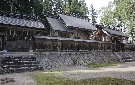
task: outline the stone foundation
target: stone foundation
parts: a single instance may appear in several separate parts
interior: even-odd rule
[[[1,74],[3,69],[1,67],[2,67],[2,63],[1,63],[3,59],[3,57],[0,57],[0,75]]]
[[[108,62],[110,63],[112,62],[123,61],[123,54],[126,53],[126,54],[131,56],[133,60],[134,59],[135,61],[135,52],[98,52],[94,51],[92,52],[9,52],[1,54],[1,57],[0,58],[4,57],[8,57],[10,56],[14,57],[19,56],[24,56],[28,57],[31,56],[36,57],[36,59],[43,68],[44,69],[48,69],[57,68],[61,67],[74,66],[78,65],[85,66],[89,64],[95,64],[104,62]],[[125,55],[124,57],[126,57]],[[0,60],[2,60],[1,58]]]
[[[76,65],[80,65],[85,66],[89,64],[99,63],[106,62],[115,62],[117,61],[117,57],[111,52],[38,52],[36,53],[37,57],[37,60],[40,61],[41,66],[42,65],[44,69],[48,69],[60,67],[72,66]]]

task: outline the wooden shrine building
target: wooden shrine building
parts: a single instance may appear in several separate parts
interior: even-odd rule
[[[87,20],[82,17],[79,18],[74,16],[70,15],[59,14],[52,16],[47,15],[43,18],[39,20],[34,17],[25,15],[26,14],[17,14],[13,13],[5,14],[5,13],[1,11],[0,14],[0,50],[3,51],[27,51],[25,52],[32,51],[81,51],[124,51],[125,49],[125,44],[122,43],[124,39],[128,37],[127,35],[120,31],[113,28],[106,28],[102,27],[99,25],[94,26]]]
[[[33,39],[33,35],[36,34],[44,34],[45,30],[45,28],[43,24],[40,20],[35,20],[35,18],[33,17],[29,17],[25,15],[19,14],[10,13],[8,14],[4,14],[1,10],[0,15],[0,48],[1,50],[14,51],[28,51],[34,47]]]

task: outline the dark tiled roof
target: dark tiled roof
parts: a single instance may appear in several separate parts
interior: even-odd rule
[[[58,19],[47,17],[46,17],[48,21],[52,27],[55,31],[62,31],[69,32],[73,32],[73,30],[70,30]]]
[[[123,32],[115,30],[108,28],[102,28],[110,34],[115,35],[126,37],[129,35],[123,33]]]
[[[59,16],[63,19],[67,26],[71,26],[80,28],[90,30],[96,30],[96,26],[95,28],[91,23],[84,19],[79,18],[71,16],[63,15],[64,14],[59,14]]]
[[[67,28],[61,23],[60,22],[58,19],[46,17],[48,21],[49,24],[50,22],[50,24],[54,30],[59,31],[68,31],[66,30]]]
[[[41,23],[43,22],[34,21],[22,19],[14,18],[2,16],[0,16],[0,24],[5,24],[14,25],[23,26],[35,28],[45,28],[43,24]]]
[[[34,35],[35,38],[50,39],[51,40],[69,40],[67,41],[71,40],[70,41],[82,42],[86,42],[93,43],[91,42],[98,43],[112,43],[110,42],[101,41],[93,40],[88,40],[78,39],[68,38],[56,37],[48,36],[44,36]]]

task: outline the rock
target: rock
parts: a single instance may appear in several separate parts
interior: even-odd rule
[[[113,53],[111,52],[43,52],[43,54],[42,52],[40,56],[38,52],[37,55],[39,59],[38,58],[39,62],[40,62],[44,65],[43,66],[44,69],[49,68],[47,69],[55,68],[63,66],[63,67],[77,65],[81,65],[85,66],[89,64],[96,63],[111,61],[114,60],[112,61],[116,60],[115,55],[114,57],[110,57],[110,55]]]
[[[1,67],[0,69],[0,74],[3,74],[4,72],[4,71]]]
[[[5,78],[4,78],[0,79],[0,80],[2,83],[6,83],[6,82]]]
[[[15,82],[14,78],[8,78],[8,81],[11,82]]]
[[[11,82],[15,82],[14,78],[6,78],[8,77],[0,79],[0,84],[8,83]]]
[[[0,84],[4,84],[5,83],[0,80]]]

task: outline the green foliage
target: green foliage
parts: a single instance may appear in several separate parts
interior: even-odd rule
[[[108,77],[94,78],[79,80],[72,79],[66,78],[55,77],[53,74],[47,74],[39,72],[36,72],[30,75],[33,76],[35,80],[38,84],[39,85],[135,85],[135,82],[133,81],[131,81],[123,79],[112,78]]]
[[[18,12],[27,14],[35,16],[40,16],[42,13],[43,5],[42,7],[41,0],[1,0],[0,3],[0,10],[3,10],[11,12]],[[11,9],[12,7],[12,11]]]
[[[52,13],[53,9],[52,8],[53,4],[52,0],[44,0],[42,3],[43,8],[43,12],[46,13]]]
[[[0,0],[0,10],[7,10],[5,11],[10,10],[10,5],[11,1],[10,0],[8,1],[4,0]]]
[[[85,0],[78,0],[80,1],[76,0],[1,0],[0,3],[0,10],[12,11],[11,10],[12,8],[13,10],[12,9],[13,13],[15,11],[17,12],[29,14],[35,16],[39,16],[43,14],[44,13],[53,14],[51,13],[59,12],[63,12],[73,14],[80,16],[86,16],[87,12],[88,12],[88,8],[86,6]]]
[[[97,17],[97,13],[92,4],[91,4],[90,8],[91,12],[90,10],[91,14],[90,13],[91,17],[91,22],[94,26],[97,22],[96,21]]]
[[[103,13],[101,20],[101,24],[102,23],[108,26],[108,25],[113,24],[117,24],[115,22],[113,10],[113,6],[112,2],[110,2],[107,7],[103,7],[102,9]]]
[[[73,14],[79,16],[86,16],[86,15],[88,12],[88,7],[86,5],[85,0],[65,0],[61,1],[62,3],[61,5],[62,9],[63,12]]]
[[[49,74],[38,72],[31,74],[34,78],[38,84],[39,85],[57,85],[57,84],[61,85],[65,84],[63,85],[71,85],[67,83],[71,82],[74,82],[74,79],[62,78],[55,77],[53,74],[49,73]]]
[[[104,63],[94,64],[90,64],[86,66],[90,68],[95,68],[107,66],[116,66],[118,64],[125,63],[123,62],[119,62],[117,63]]]
[[[135,23],[134,24],[135,20],[135,9],[134,11],[135,7],[135,0],[114,0],[114,1],[113,3],[109,3],[107,7],[103,8],[104,13],[103,14],[102,19],[101,17],[101,22],[107,25],[114,24],[116,25],[114,26],[117,26],[122,27],[127,30],[127,33],[131,36],[132,40],[133,43],[133,31],[134,33],[133,27]]]

